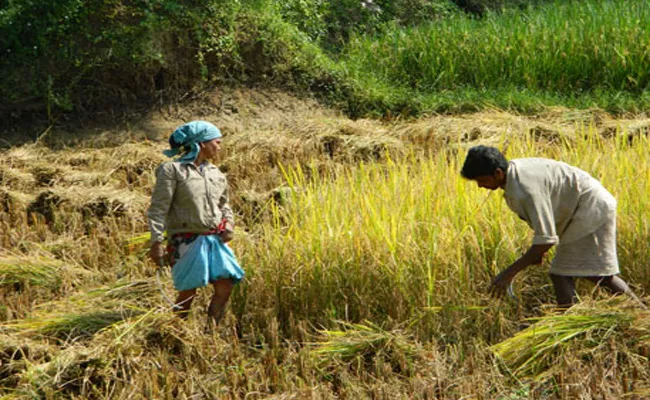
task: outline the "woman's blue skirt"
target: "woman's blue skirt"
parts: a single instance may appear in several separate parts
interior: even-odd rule
[[[234,283],[238,283],[244,277],[245,273],[238,263],[231,249],[216,235],[189,234],[185,235],[181,234],[172,238],[170,242],[172,267],[172,275],[175,289],[181,291],[205,286],[209,283],[221,279],[231,279]]]

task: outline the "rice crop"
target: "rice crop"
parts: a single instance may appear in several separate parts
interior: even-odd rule
[[[265,302],[273,305],[281,318],[307,318],[321,322],[334,318],[375,321],[387,317],[406,321],[423,308],[440,306],[483,307],[489,304],[484,291],[492,276],[517,258],[529,244],[530,229],[515,217],[500,197],[500,193],[478,189],[474,183],[461,179],[459,172],[464,155],[463,146],[456,154],[441,152],[430,158],[390,160],[380,164],[362,164],[328,175],[306,167],[289,167],[284,171],[291,195],[285,206],[275,208],[275,227],[267,227],[255,243],[240,242],[236,244],[243,254],[243,264],[252,263],[257,266],[251,273],[252,285],[259,288],[254,298],[264,294]],[[507,148],[508,157],[544,156],[563,160],[584,169],[603,182],[619,201],[619,244],[623,275],[642,286],[648,285],[646,269],[648,224],[641,216],[647,215],[649,205],[642,193],[648,193],[650,180],[642,178],[630,181],[629,176],[645,177],[649,173],[647,159],[648,141],[642,138],[632,146],[623,141],[602,140],[587,128],[577,139],[566,140],[562,145],[542,145],[531,136],[521,140],[502,135],[495,144]],[[552,302],[552,291],[539,292],[535,287],[544,285],[543,271],[531,267],[531,273],[520,275],[515,283],[525,293],[531,290],[545,302]],[[477,312],[478,318],[488,318],[486,313]]]
[[[417,346],[401,329],[386,330],[374,323],[367,321],[352,323],[339,322],[341,330],[332,329],[319,331],[322,341],[314,345],[311,353],[318,361],[320,365],[330,369],[339,362],[360,368],[381,371],[380,365],[385,364],[390,365],[390,369],[404,373],[412,373],[412,367],[417,356]]]
[[[60,340],[68,340],[86,337],[90,337],[97,332],[116,323],[137,315],[146,313],[159,296],[158,289],[153,282],[143,281],[121,281],[111,285],[82,292],[62,300],[43,304],[27,318],[20,320],[12,320],[0,324],[0,328],[27,337],[36,336],[46,338],[54,338]]]
[[[235,139],[225,164],[243,159],[242,152],[265,163],[233,171],[234,198],[245,190],[259,195],[259,207],[240,217],[232,247],[247,275],[234,292],[222,325],[207,334],[204,316],[212,288],[200,289],[188,320],[181,320],[169,310],[160,290],[173,297],[167,273],[156,280],[157,267],[148,260],[144,200],[129,202],[129,213],[120,217],[87,214],[84,222],[81,208],[55,209],[63,222],[59,226],[12,217],[0,210],[0,237],[7,259],[40,263],[40,255],[51,261],[67,290],[43,284],[37,292],[3,285],[0,330],[0,394],[22,398],[431,398],[551,399],[644,396],[649,378],[646,315],[586,283],[577,287],[584,303],[564,314],[545,314],[543,306],[555,302],[545,266],[530,268],[515,279],[514,289],[519,301],[490,299],[486,290],[492,276],[517,258],[530,243],[531,230],[508,209],[499,191],[489,192],[460,177],[459,170],[468,147],[478,143],[499,146],[509,158],[539,156],[559,159],[582,168],[600,180],[618,199],[618,251],[623,276],[641,297],[650,285],[649,240],[650,144],[644,130],[647,118],[620,122],[599,113],[555,111],[554,118],[573,118],[567,122],[494,113],[470,123],[471,116],[439,117],[416,122],[385,124],[375,121],[341,121],[334,119],[311,125],[294,125],[291,141],[271,140],[270,130],[259,144],[249,132],[240,149]],[[59,155],[80,170],[108,176],[120,163],[120,147],[107,150],[110,157],[98,150]],[[129,144],[119,186],[139,200],[147,197],[152,170],[140,170],[132,154],[141,154],[135,144]],[[50,189],[92,194],[93,179],[59,180]],[[36,158],[26,149],[11,151],[14,168],[21,168],[18,160],[54,160],[58,153],[39,148]],[[308,147],[294,159],[288,153],[302,141]],[[64,265],[93,273],[68,276]],[[390,141],[365,140],[376,131]],[[148,144],[142,154],[160,149]]]

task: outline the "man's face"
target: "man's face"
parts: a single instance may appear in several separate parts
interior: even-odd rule
[[[495,190],[499,188],[503,188],[505,184],[505,176],[503,172],[500,168],[497,168],[493,175],[486,175],[477,177],[473,179],[477,184],[481,188],[483,188],[491,190]]]

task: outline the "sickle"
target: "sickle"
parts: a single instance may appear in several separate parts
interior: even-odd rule
[[[518,299],[514,293],[512,282],[511,281],[506,291],[508,296],[514,301],[518,303]]]

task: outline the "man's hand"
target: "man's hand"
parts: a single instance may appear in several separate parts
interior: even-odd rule
[[[489,288],[489,294],[497,298],[502,298],[506,294],[508,289],[512,282],[516,274],[510,269],[512,268],[507,268],[500,273],[493,279]]]
[[[151,246],[149,254],[153,262],[158,266],[163,266],[164,264],[164,248],[161,242],[156,242],[151,245]]]
[[[490,294],[500,299],[507,292],[510,285],[515,276],[530,265],[542,264],[544,256],[547,252],[554,244],[539,244],[537,245],[532,245],[531,247],[526,253],[507,268],[500,273],[493,279],[489,288]]]
[[[234,237],[234,227],[231,223],[226,223],[224,228],[223,230],[219,232],[219,236],[221,239],[223,243],[227,243],[233,239]]]

